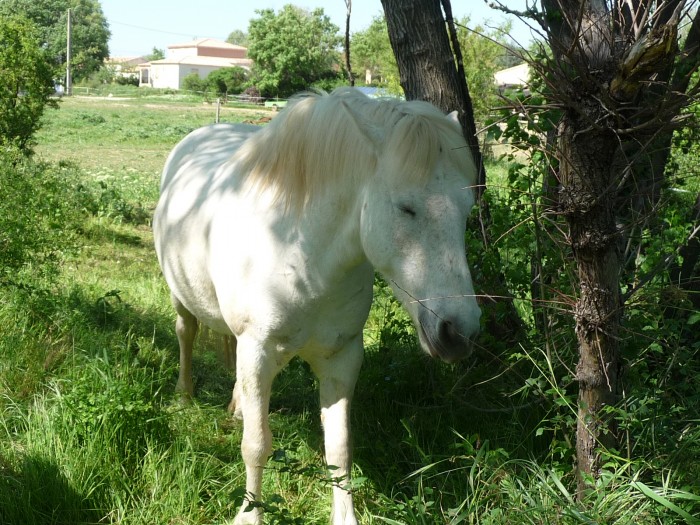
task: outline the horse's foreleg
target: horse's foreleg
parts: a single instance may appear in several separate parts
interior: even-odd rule
[[[189,398],[193,397],[192,362],[192,356],[194,341],[197,333],[198,325],[198,321],[182,304],[178,299],[173,296],[172,301],[177,312],[176,329],[176,334],[178,339],[180,354],[180,363],[178,380],[176,386],[176,391]]]
[[[331,469],[330,474],[336,481],[333,486],[333,505],[331,519],[332,525],[357,525],[350,485],[352,462],[352,447],[350,435],[350,407],[356,381],[361,366],[363,355],[361,337],[359,336],[330,359],[318,359],[311,363],[320,383],[321,413],[325,439],[325,451],[327,464]]]
[[[259,499],[261,495],[263,468],[269,457],[272,447],[272,438],[268,420],[269,402],[272,383],[274,377],[281,367],[274,358],[266,358],[262,349],[257,345],[241,340],[238,345],[236,391],[237,406],[243,417],[243,432],[241,448],[246,470],[246,499],[251,501]],[[235,520],[234,525],[262,524],[262,510],[258,508],[248,510],[248,500],[244,502]]]

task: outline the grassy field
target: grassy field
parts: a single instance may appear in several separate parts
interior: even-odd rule
[[[232,519],[243,495],[244,471],[239,450],[241,425],[225,411],[235,376],[220,363],[215,339],[202,337],[195,358],[195,400],[186,406],[176,399],[177,353],[173,314],[153,250],[150,218],[157,199],[159,172],[169,150],[190,131],[215,119],[213,105],[183,101],[165,95],[151,98],[78,97],[62,100],[61,108],[48,114],[38,138],[37,157],[71,172],[70,186],[86,196],[87,210],[56,277],[1,291],[0,312],[3,334],[0,343],[0,523],[7,525],[60,524],[214,524]],[[646,493],[627,469],[613,468],[601,478],[600,491],[583,504],[573,503],[570,445],[552,446],[555,433],[541,425],[547,410],[518,393],[520,387],[534,381],[531,370],[485,350],[471,362],[448,366],[427,359],[418,349],[407,319],[378,280],[375,304],[365,332],[366,360],[358,385],[352,420],[355,448],[356,503],[361,524],[640,523],[683,523],[691,493],[669,489]],[[313,524],[328,523],[330,481],[324,469],[316,383],[306,364],[295,360],[276,379],[270,411],[275,453],[266,470],[263,499],[269,524]],[[222,109],[222,121],[254,121],[270,113],[258,108]],[[660,479],[670,483],[671,472],[660,472]]]

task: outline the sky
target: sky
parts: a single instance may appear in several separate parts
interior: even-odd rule
[[[256,10],[270,8],[277,12],[285,5],[291,3],[300,7],[310,9],[322,7],[333,23],[344,31],[346,12],[345,0],[176,0],[101,0],[102,8],[112,34],[109,44],[110,55],[114,57],[137,56],[150,54],[154,47],[165,51],[169,45],[185,42],[197,38],[209,37],[225,40],[233,30],[239,29],[247,32],[249,20],[257,17]],[[497,26],[510,19],[514,22],[512,36],[520,45],[526,45],[531,40],[530,31],[524,24],[487,6],[485,0],[452,0],[452,10],[456,20],[468,15],[472,24]],[[383,14],[381,0],[352,0],[351,33],[365,29],[369,26],[373,18]],[[524,9],[525,0],[504,0],[503,3],[514,9]]]

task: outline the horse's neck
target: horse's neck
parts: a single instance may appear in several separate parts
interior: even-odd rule
[[[361,191],[339,192],[327,192],[315,201],[307,203],[306,207],[296,219],[296,224],[291,228],[297,228],[302,242],[311,250],[315,250],[315,255],[321,261],[321,265],[329,271],[338,271],[332,266],[340,266],[344,270],[368,263],[362,247],[360,232],[360,219],[363,200]],[[289,225],[293,224],[295,220],[291,219]]]

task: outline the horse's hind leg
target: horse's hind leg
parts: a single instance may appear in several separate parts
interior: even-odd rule
[[[236,362],[237,340],[235,336],[231,335],[223,336],[223,346],[224,360],[226,367],[232,370],[236,370]],[[233,389],[231,401],[228,406],[228,411],[238,419],[242,419],[242,413],[239,398],[240,381],[236,381]]]
[[[222,338],[222,353],[223,351],[222,359],[225,367],[230,370],[235,371],[236,367],[236,357],[237,341],[235,336],[231,335],[223,335]]]
[[[180,364],[178,380],[176,386],[176,391],[188,398],[193,397],[192,360],[193,347],[198,327],[198,322],[194,315],[190,313],[178,299],[173,294],[172,301],[177,313],[176,328],[176,334],[178,339],[180,354]]]

